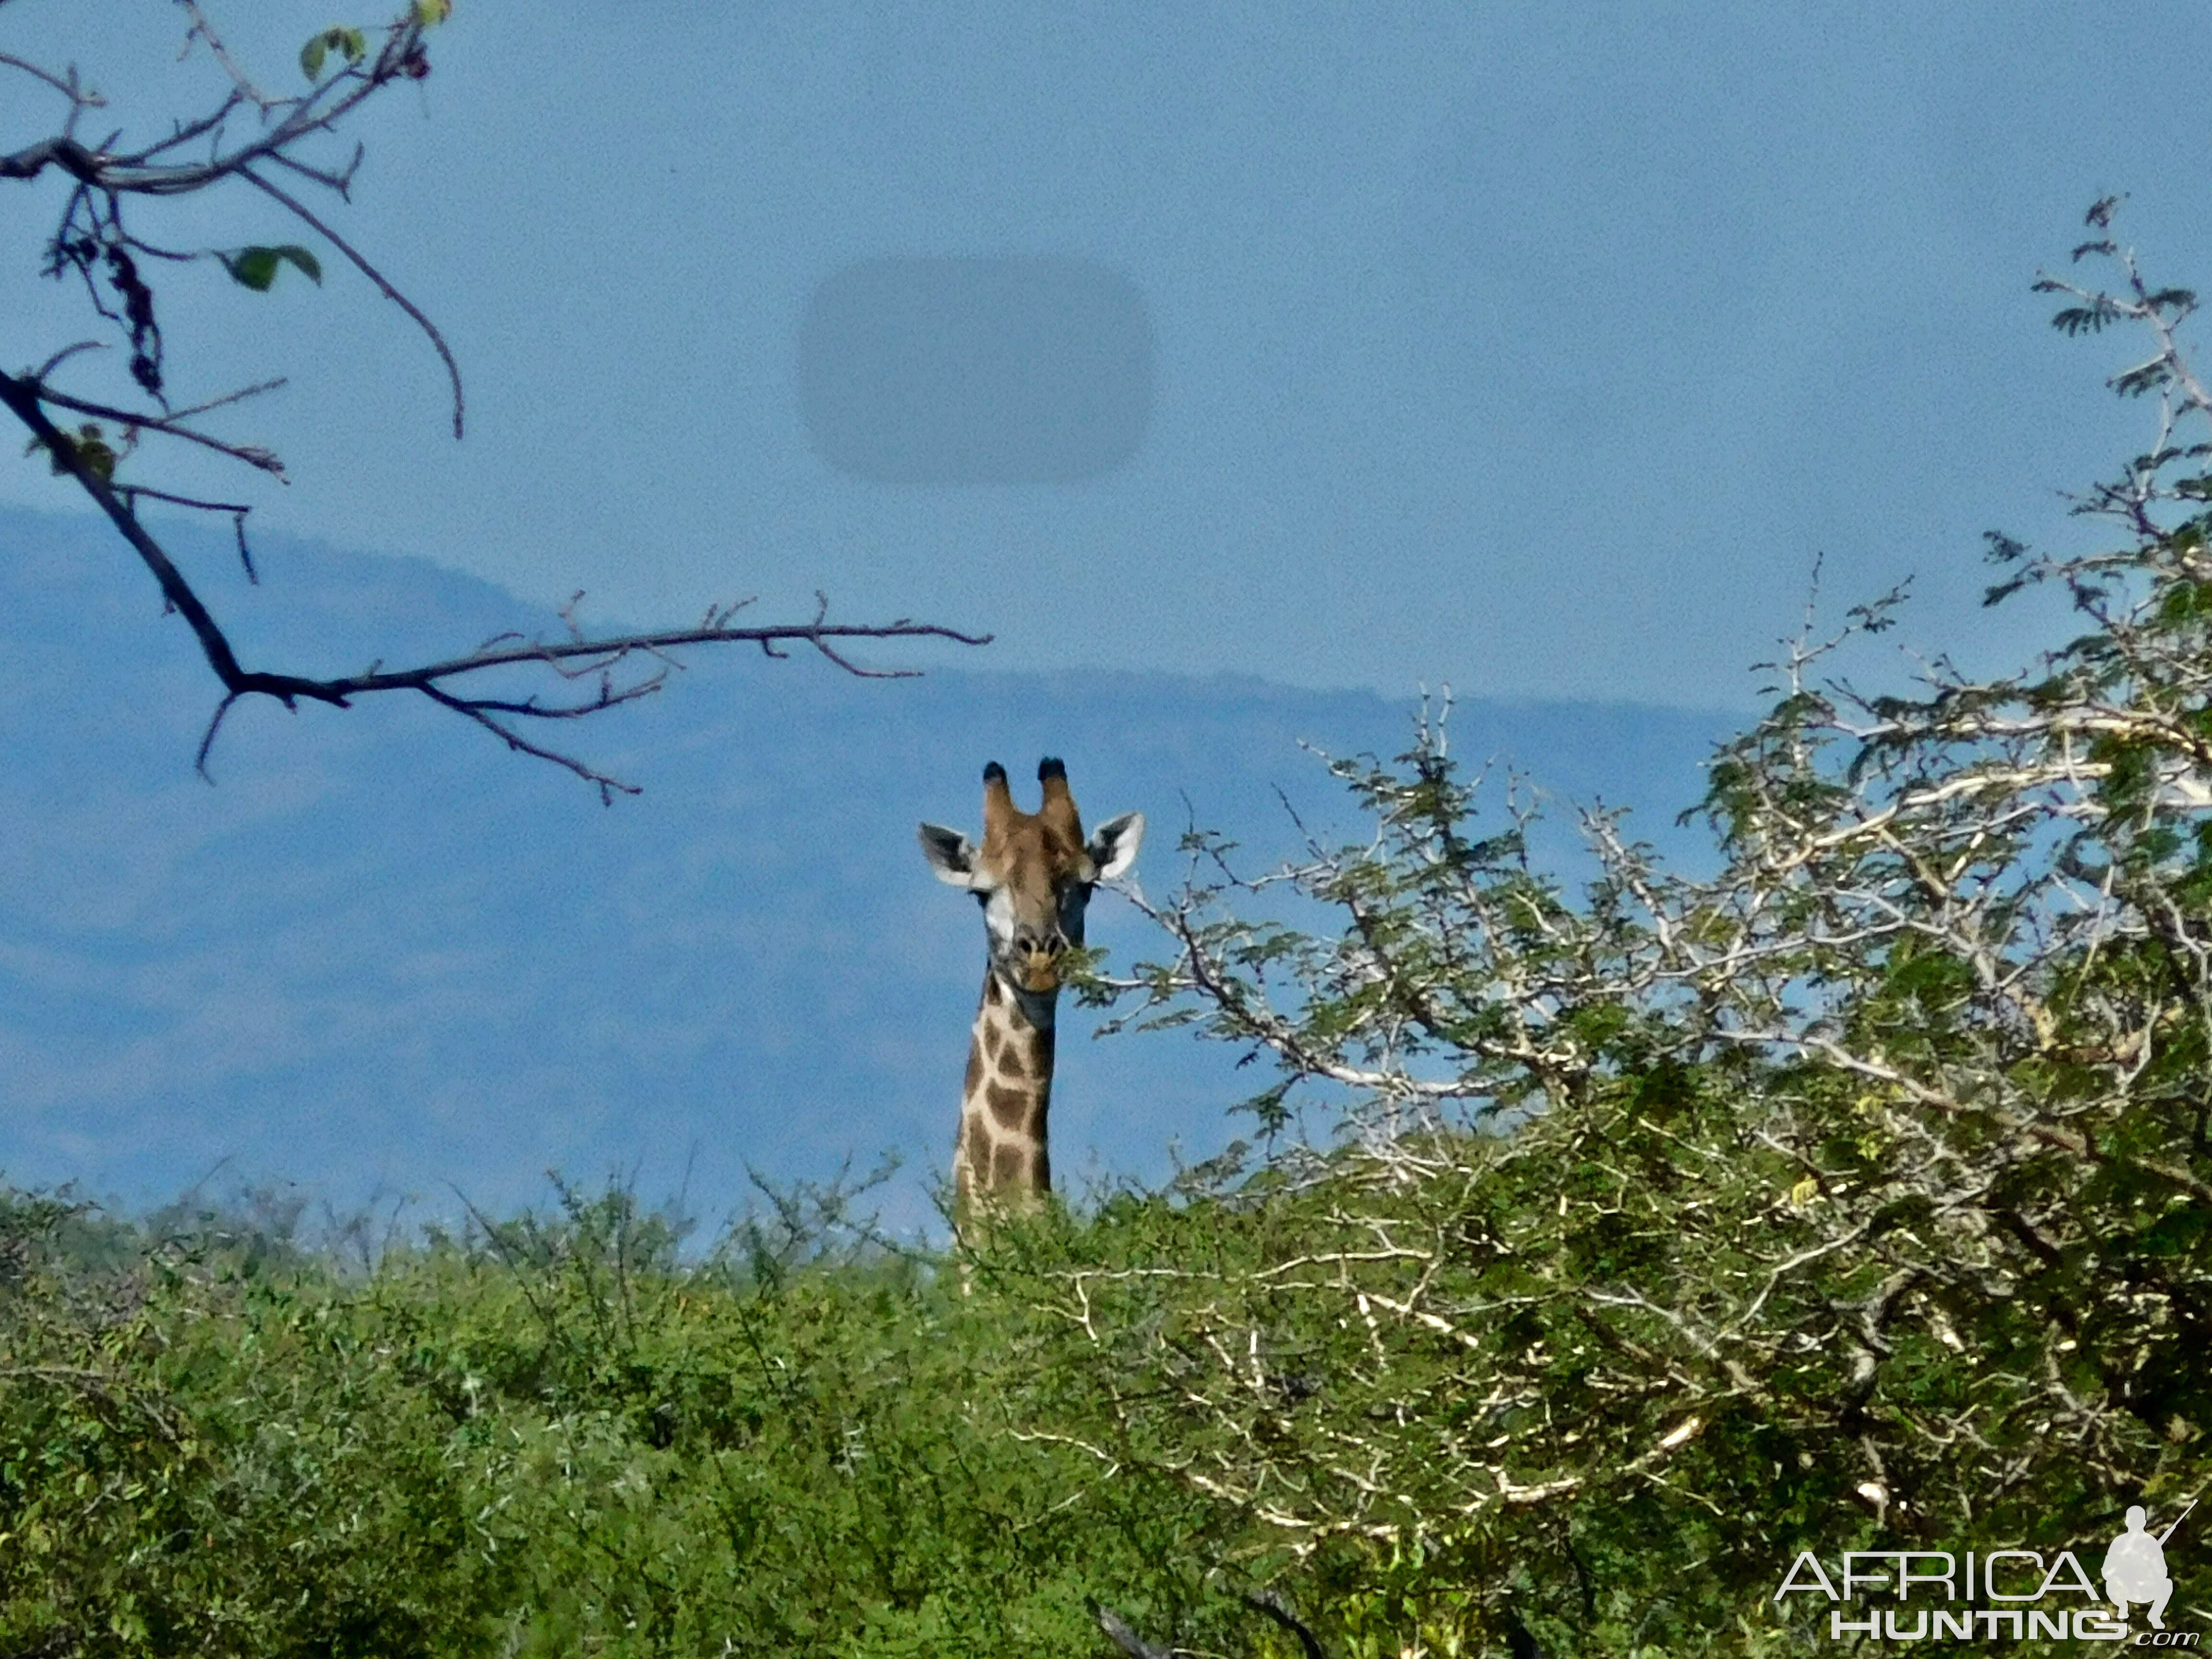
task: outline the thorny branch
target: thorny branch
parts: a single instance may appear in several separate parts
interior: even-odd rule
[[[0,155],[0,179],[31,183],[56,173],[67,182],[58,227],[48,244],[46,275],[81,283],[95,313],[114,325],[130,350],[129,372],[149,403],[137,408],[64,389],[53,378],[100,342],[82,340],[58,349],[37,368],[0,376],[0,398],[56,472],[71,477],[148,567],[168,608],[185,618],[223,690],[196,757],[200,771],[229,708],[248,696],[347,708],[358,696],[412,690],[482,727],[516,751],[562,766],[599,789],[604,800],[635,787],[522,733],[525,721],[573,720],[635,701],[660,688],[680,647],[750,641],[771,657],[803,644],[844,672],[876,678],[903,675],[861,666],[846,650],[854,640],[931,637],[981,645],[991,636],[902,619],[884,624],[829,623],[826,600],[807,623],[736,626],[738,605],[714,606],[696,626],[589,639],[573,625],[565,641],[506,639],[439,662],[325,678],[246,668],[203,599],[137,514],[141,499],[230,516],[246,575],[258,579],[245,531],[250,504],[191,496],[116,474],[147,437],[175,438],[283,480],[283,465],[268,448],[220,437],[194,423],[197,417],[283,386],[276,378],[177,408],[167,397],[169,368],[146,262],[215,261],[247,287],[265,288],[285,262],[319,281],[319,266],[302,247],[178,252],[145,240],[125,223],[126,204],[198,194],[237,180],[273,200],[317,239],[336,249],[422,331],[448,372],[454,437],[464,432],[465,399],[458,362],[431,319],[306,200],[267,176],[276,167],[344,200],[363,155],[358,144],[341,167],[310,155],[380,90],[429,74],[426,35],[451,9],[446,0],[414,0],[381,31],[331,29],[311,46],[311,89],[298,97],[265,92],[227,46],[197,0],[179,0],[189,21],[185,46],[204,45],[228,84],[210,108],[148,143],[124,143],[120,131],[94,145],[77,137],[82,118],[107,103],[71,66],[59,72],[3,52],[0,64],[60,95],[66,106],[58,132]],[[459,689],[471,676],[535,666],[590,688],[579,693],[499,697]],[[116,423],[116,445],[95,425],[68,432],[50,410]]]
[[[1786,1500],[1818,1514],[1830,1488],[1889,1536],[1938,1539],[1955,1505],[2002,1505],[2016,1536],[2033,1531],[2037,1485],[2085,1481],[2120,1505],[2155,1480],[2185,1498],[2207,1415],[2197,1359],[2212,1334],[2203,1222],[2212,1195],[2212,401],[2178,337],[2194,296],[2144,282],[2131,256],[2102,234],[2080,252],[2118,268],[2114,290],[2051,278],[2063,328],[2142,327],[2153,349],[2112,384],[2158,402],[2156,443],[2075,507],[2118,532],[2112,550],[2056,560],[1993,536],[1994,602],[2033,584],[2065,592],[2093,629],[2014,678],[1972,681],[1940,661],[1910,696],[1868,695],[1820,676],[1844,642],[1886,629],[1899,592],[1858,608],[1833,636],[1787,641],[1771,714],[1714,755],[1704,807],[1725,863],[1711,880],[1667,873],[1612,812],[1582,817],[1601,874],[1577,900],[1528,867],[1523,810],[1486,837],[1428,710],[1406,756],[1328,763],[1376,820],[1374,836],[1247,879],[1218,838],[1194,833],[1182,892],[1151,907],[1170,952],[1094,989],[1136,1005],[1117,1024],[1194,1026],[1274,1063],[1279,1079],[1250,1103],[1271,1137],[1287,1128],[1291,1090],[1336,1085],[1346,1146],[1305,1150],[1327,1207],[1237,1231],[1288,1188],[1272,1164],[1246,1188],[1243,1150],[1220,1159],[1212,1261],[1061,1270],[1042,1311],[1109,1377],[1112,1430],[1092,1442],[1118,1468],[1159,1473],[1311,1554],[1345,1539],[1499,1548],[1507,1515],[1657,1498],[1751,1527]],[[1334,913],[1333,938],[1261,914],[1280,890]],[[1739,1431],[1737,1462],[1705,1449]]]

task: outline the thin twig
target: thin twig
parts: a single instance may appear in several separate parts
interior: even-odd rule
[[[453,432],[456,440],[462,438],[464,423],[464,394],[457,362],[435,325],[381,274],[374,264],[301,203],[246,167],[239,167],[239,175],[291,210],[337,249],[378,287],[380,292],[413,319],[430,340],[447,368],[453,393]]]

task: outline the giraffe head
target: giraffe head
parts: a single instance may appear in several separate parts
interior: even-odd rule
[[[957,830],[925,822],[918,832],[925,855],[939,879],[972,892],[983,908],[988,936],[992,973],[1026,1002],[1050,1001],[1059,990],[1061,960],[1067,949],[1082,945],[1085,910],[1095,884],[1122,874],[1134,861],[1145,828],[1141,813],[1128,812],[1105,823],[1086,842],[1061,761],[1047,757],[1038,767],[1043,801],[1034,815],[1015,806],[1004,769],[994,761],[984,770],[983,838],[980,848]]]

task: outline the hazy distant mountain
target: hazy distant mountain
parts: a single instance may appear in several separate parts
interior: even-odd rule
[[[714,1218],[742,1199],[746,1164],[786,1177],[902,1152],[895,1218],[922,1220],[926,1185],[946,1163],[982,949],[975,908],[930,878],[913,840],[921,817],[975,828],[985,760],[1029,777],[1040,754],[1061,754],[1090,818],[1139,807],[1152,826],[1138,873],[1155,895],[1176,885],[1176,836],[1194,813],[1264,858],[1291,845],[1278,787],[1317,825],[1357,832],[1348,803],[1299,740],[1336,752],[1403,748],[1413,703],[1234,680],[1078,672],[1048,677],[946,670],[912,682],[858,682],[815,663],[702,653],[665,696],[561,734],[648,792],[608,810],[567,774],[515,757],[453,716],[394,698],[343,712],[245,705],[226,724],[208,787],[191,769],[215,684],[140,568],[99,524],[0,509],[0,807],[10,829],[0,869],[0,1175],[142,1199],[169,1194],[229,1157],[227,1176],[294,1178],[348,1206],[380,1187],[450,1211],[449,1181],[494,1208],[535,1196],[548,1164],[590,1180],[620,1168],[655,1196],[688,1179],[692,1206]],[[427,564],[261,540],[262,587],[247,588],[226,542],[194,526],[173,534],[252,661],[328,671],[464,647],[501,629],[554,624],[492,586]],[[1055,1170],[1155,1177],[1231,1137],[1223,1107],[1257,1085],[1225,1053],[1176,1033],[1084,1042],[1086,1017],[1070,1008],[1054,1110]],[[1671,817],[1700,792],[1699,763],[1731,716],[1632,706],[1462,703],[1451,722],[1459,753],[1510,757],[1561,795],[1635,805],[1641,834],[1686,848]],[[1136,913],[1105,896],[1092,910],[1093,939],[1124,963],[1156,948]]]

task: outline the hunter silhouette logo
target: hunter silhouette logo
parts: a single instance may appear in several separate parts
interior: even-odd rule
[[[2129,1618],[2130,1602],[2148,1604],[2149,1622],[2154,1630],[2166,1629],[2162,1615],[2174,1589],[2164,1561],[2163,1546],[2196,1504],[2194,1499],[2165,1529],[2154,1537],[2146,1531],[2147,1511],[2141,1506],[2131,1506],[2125,1514],[2127,1530],[2112,1540],[2104,1559],[2103,1577],[2107,1593],[2123,1621]]]
[[[2137,1504],[2125,1511],[2125,1528],[2106,1547],[2101,1562],[2102,1595],[2087,1565],[2099,1559],[2092,1548],[2045,1553],[2016,1547],[1984,1551],[1883,1550],[1847,1552],[1833,1575],[1812,1551],[1800,1552],[1774,1595],[1774,1603],[1787,1609],[1795,1595],[1809,1595],[1829,1602],[1828,1635],[1831,1640],[2016,1642],[2025,1640],[2130,1641],[2129,1620],[2136,1605],[2147,1610],[2149,1628],[2132,1636],[2134,1647],[2197,1647],[2198,1633],[2168,1632],[2163,1616],[2175,1588],[2166,1562],[2165,1547],[2198,1501],[2192,1498],[2160,1532],[2148,1531],[2147,1510]]]

